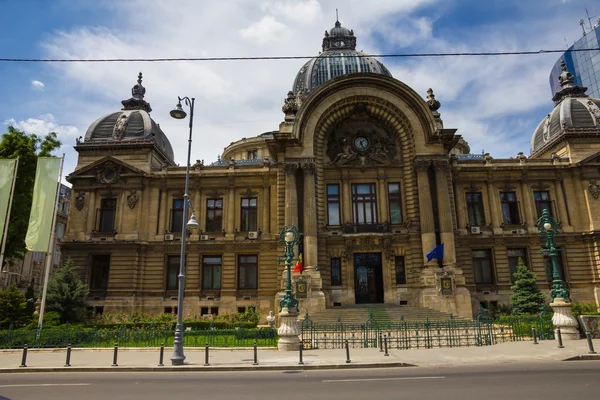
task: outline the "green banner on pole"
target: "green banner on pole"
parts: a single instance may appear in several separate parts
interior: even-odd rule
[[[0,243],[2,242],[5,224],[8,220],[8,211],[12,186],[14,179],[16,159],[1,159],[0,162]]]
[[[59,172],[62,159],[55,157],[40,157],[38,160],[33,194],[33,198],[28,229],[26,236],[26,247],[29,251],[48,252],[54,213],[56,212],[55,207],[56,195],[58,187]]]

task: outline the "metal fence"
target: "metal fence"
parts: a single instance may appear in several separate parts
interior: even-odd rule
[[[130,328],[108,329],[64,327],[58,329],[38,330],[11,329],[0,331],[0,348],[6,349],[15,348],[20,348],[27,344],[29,348],[46,348],[65,347],[68,343],[75,347],[112,347],[115,343],[122,347],[158,347],[162,344],[169,346],[173,345],[174,330],[165,328]],[[202,347],[206,344],[212,347],[252,347],[255,341],[258,347],[272,347],[277,346],[277,333],[275,329],[267,328],[253,329],[237,328],[228,329],[185,330],[183,335],[184,345],[188,347]]]
[[[377,322],[372,315],[365,323],[344,323],[340,322],[327,324],[313,322],[307,314],[301,325],[301,338],[304,349],[330,349],[343,348],[347,340],[349,347],[362,348],[373,348],[381,346],[383,340],[387,341],[388,348],[397,349],[408,349],[477,346],[485,346],[505,342],[527,340],[533,340],[533,331],[534,327],[538,339],[554,339],[554,334],[550,315],[543,314],[539,316],[527,317],[504,317],[497,319],[493,319],[482,317],[475,319],[461,319],[451,318],[447,320],[426,321]]]

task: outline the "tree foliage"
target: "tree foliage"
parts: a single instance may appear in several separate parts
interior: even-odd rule
[[[51,156],[51,152],[58,149],[61,144],[57,139],[56,133],[52,132],[41,138],[34,134],[27,134],[10,126],[7,132],[3,134],[0,143],[0,158],[5,159],[19,157],[19,163],[13,201],[13,206],[11,210],[10,221],[5,251],[6,260],[15,259],[23,259],[26,252],[25,240],[29,219],[38,157],[46,157]]]
[[[16,328],[23,326],[30,322],[32,315],[27,310],[27,300],[23,294],[17,289],[16,284],[12,284],[5,290],[0,292],[0,329],[8,329],[11,324]]]
[[[545,301],[546,296],[540,292],[536,282],[536,274],[526,266],[521,258],[519,258],[516,272],[514,273],[515,280],[514,284],[511,288],[513,291],[510,301],[514,315],[531,314],[536,314],[540,312]]]
[[[72,322],[80,322],[84,317],[84,312],[85,304],[84,299],[88,292],[88,288],[81,280],[79,276],[73,267],[71,260],[69,258],[65,263],[54,275],[49,282],[46,303],[46,311],[55,311],[61,314],[61,323]]]

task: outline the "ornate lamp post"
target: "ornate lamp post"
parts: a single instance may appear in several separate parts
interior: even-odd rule
[[[285,351],[297,351],[300,343],[299,338],[299,332],[297,324],[297,318],[299,314],[298,307],[298,302],[294,297],[292,292],[291,269],[291,265],[294,258],[294,247],[300,243],[300,234],[296,226],[292,225],[289,229],[286,225],[279,234],[280,239],[279,243],[285,245],[284,259],[287,273],[286,280],[286,287],[284,297],[280,302],[280,309],[279,313],[280,321],[280,326],[278,330],[278,334],[280,338],[278,342],[278,349]],[[283,260],[279,257],[278,261]]]
[[[187,229],[198,229],[199,225],[193,212],[189,221],[185,223],[187,218],[190,200],[189,199],[189,186],[190,164],[192,137],[194,106],[195,99],[186,97],[182,98],[178,97],[178,103],[175,108],[169,114],[176,119],[184,119],[188,114],[182,109],[182,99],[190,109],[189,133],[185,185],[184,202],[181,243],[180,266],[178,278],[178,297],[177,320],[175,332],[173,353],[171,357],[172,365],[183,365],[185,358],[183,350],[183,302],[185,285],[186,251],[186,243]]]
[[[552,320],[553,324],[556,328],[560,327],[562,337],[566,339],[579,339],[579,333],[577,329],[578,324],[572,314],[569,290],[564,287],[557,259],[559,254],[563,249],[557,248],[554,239],[555,234],[559,233],[557,221],[550,215],[548,209],[544,209],[537,223],[539,232],[545,237],[545,246],[540,250],[544,255],[549,257],[552,267],[552,287],[550,291],[551,303],[550,305],[554,312]]]

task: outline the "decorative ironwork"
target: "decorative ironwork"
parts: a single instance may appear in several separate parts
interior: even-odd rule
[[[559,233],[559,226],[555,219],[550,214],[547,208],[543,208],[542,216],[537,220],[537,226],[540,234],[544,236],[546,241],[545,246],[541,250],[542,254],[550,258],[552,265],[552,288],[550,292],[551,301],[553,302],[555,298],[563,298],[565,302],[570,302],[570,294],[568,289],[566,289],[561,278],[557,256],[564,249],[556,247],[554,238],[555,234]]]

